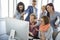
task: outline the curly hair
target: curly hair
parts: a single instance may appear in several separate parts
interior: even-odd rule
[[[19,2],[17,5],[17,8],[16,8],[19,13],[20,11],[19,6],[22,5],[23,6],[22,13],[25,9],[25,6],[23,2]]]

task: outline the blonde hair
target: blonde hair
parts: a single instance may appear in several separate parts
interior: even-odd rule
[[[44,7],[46,10],[46,6],[44,5],[40,8]]]

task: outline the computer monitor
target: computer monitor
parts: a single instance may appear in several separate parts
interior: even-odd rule
[[[28,36],[29,30],[29,22],[23,21],[24,20],[19,20],[11,18],[6,18],[6,29],[7,35],[10,35],[11,28],[12,30],[13,28],[16,32],[15,37],[17,40],[28,40],[28,38],[29,34]]]

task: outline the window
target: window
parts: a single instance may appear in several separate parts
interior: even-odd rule
[[[1,0],[1,18],[9,17],[13,17],[14,14],[16,10],[16,7],[17,3],[21,1],[22,2],[25,4],[25,9],[27,9],[27,8],[32,2],[32,0]],[[41,9],[42,4],[43,5],[46,5],[47,4],[47,0],[37,0],[37,4],[38,12],[38,17]]]
[[[8,0],[1,0],[1,18],[8,17]]]
[[[46,5],[47,4],[47,0],[42,0],[42,5]]]

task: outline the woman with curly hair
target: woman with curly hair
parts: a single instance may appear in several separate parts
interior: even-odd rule
[[[25,6],[23,2],[19,2],[17,5],[16,12],[14,16],[14,18],[22,20],[24,20],[24,14]]]

